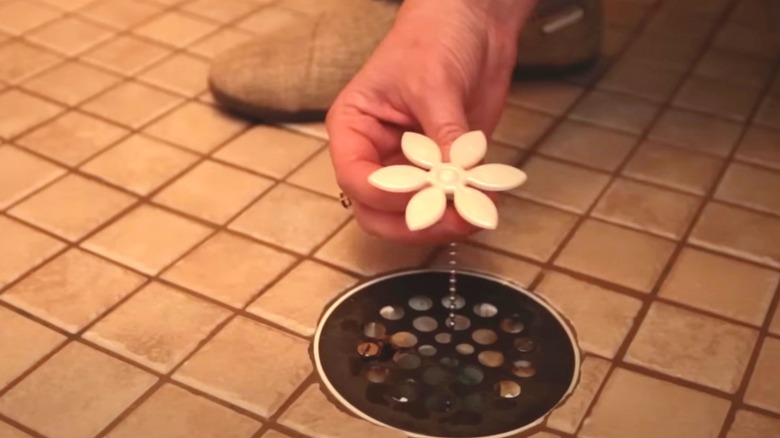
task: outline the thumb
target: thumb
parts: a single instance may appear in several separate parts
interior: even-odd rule
[[[443,90],[439,93],[429,93],[430,98],[417,100],[413,111],[420,124],[424,134],[434,140],[442,148],[445,159],[449,159],[448,155],[451,144],[459,137],[469,131],[469,126],[464,106],[463,98],[456,92],[449,90]]]

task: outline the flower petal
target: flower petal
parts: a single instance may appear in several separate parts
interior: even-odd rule
[[[421,134],[410,132],[405,132],[401,140],[402,150],[407,159],[419,166],[428,169],[442,162],[441,150],[437,144],[431,139]]]
[[[458,212],[466,221],[475,226],[486,229],[496,229],[498,222],[498,214],[496,206],[488,196],[478,190],[468,187],[464,187],[455,192],[454,201],[455,207]]]
[[[446,209],[446,195],[439,187],[430,187],[414,195],[407,206],[405,215],[408,228],[413,231],[421,230],[429,227],[439,221],[443,216]]]
[[[450,162],[466,169],[470,168],[480,162],[484,157],[487,151],[487,139],[482,131],[472,131],[462,135],[453,142],[450,152]]]
[[[427,182],[427,171],[408,165],[394,165],[378,169],[369,176],[369,183],[376,187],[389,192],[398,193],[412,192],[424,187]]]
[[[498,191],[511,190],[520,186],[527,180],[527,175],[522,171],[514,167],[503,164],[494,163],[492,164],[484,164],[472,169],[467,172],[467,180],[470,185],[483,190]]]

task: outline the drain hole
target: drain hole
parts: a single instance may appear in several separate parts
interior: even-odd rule
[[[440,363],[444,366],[452,368],[456,367],[459,365],[459,361],[457,359],[449,357],[445,357],[440,360]]]
[[[442,344],[446,344],[450,343],[452,339],[452,335],[449,333],[440,333],[435,335],[435,339],[437,342]]]
[[[515,347],[518,351],[526,353],[534,350],[536,346],[535,343],[532,339],[525,337],[520,337],[522,338],[517,338],[514,342]]]
[[[512,381],[504,380],[497,383],[494,388],[496,392],[500,397],[505,398],[514,398],[520,395],[521,391],[520,385]]]
[[[493,368],[501,366],[504,362],[504,357],[502,353],[495,351],[483,351],[478,355],[478,359],[481,364],[485,366]]]
[[[381,351],[382,347],[380,343],[372,341],[368,341],[359,344],[357,348],[358,354],[363,357],[368,358],[372,358],[378,356]]]
[[[407,403],[415,401],[419,396],[419,392],[416,386],[409,383],[405,383],[400,385],[391,387],[389,391],[389,395],[391,399],[399,403]]]
[[[444,370],[440,368],[436,367],[431,367],[426,370],[423,374],[423,379],[426,383],[437,386],[443,384],[447,381],[448,373]]]
[[[413,322],[413,326],[418,330],[422,332],[430,332],[435,330],[438,326],[438,324],[434,318],[426,316],[416,318]]]
[[[399,352],[394,355],[393,359],[396,364],[401,368],[409,370],[418,368],[421,364],[421,359],[416,355],[412,353],[403,352]]]
[[[448,317],[447,320],[447,325],[456,330],[460,331],[468,329],[471,325],[469,318],[461,315],[456,315],[452,318]]]
[[[480,383],[484,378],[484,374],[478,368],[469,366],[464,368],[458,375],[458,380],[462,383],[468,385],[476,385]]]
[[[513,316],[508,318],[503,319],[500,324],[502,330],[508,333],[512,333],[514,334],[522,332],[526,326],[524,324],[518,315]]]
[[[498,312],[498,309],[494,305],[487,303],[479,303],[474,306],[473,310],[476,315],[482,317],[487,318],[495,316]]]
[[[536,372],[535,368],[531,362],[523,360],[513,362],[513,374],[518,377],[524,378],[528,378],[534,376]]]
[[[380,323],[371,322],[364,325],[364,335],[369,338],[380,339],[384,337],[386,333],[386,327]]]
[[[389,370],[381,366],[374,365],[369,367],[366,372],[366,377],[370,382],[375,383],[383,383],[386,381],[389,374]]]
[[[396,348],[411,348],[415,346],[418,341],[417,337],[413,334],[408,332],[399,332],[392,335],[390,339],[391,344]]]
[[[479,329],[474,331],[472,335],[472,339],[477,343],[483,345],[489,345],[495,343],[498,339],[497,335],[494,331],[487,329]]]
[[[409,301],[409,306],[413,309],[417,311],[426,311],[432,308],[434,302],[429,297],[423,296],[414,296]]]
[[[388,320],[400,320],[405,314],[403,309],[399,307],[395,306],[384,306],[380,311],[380,315],[384,318]]]
[[[437,350],[434,346],[428,345],[423,345],[418,348],[418,352],[422,355],[428,357],[434,356],[436,354]]]
[[[454,302],[455,304],[455,309],[462,309],[465,305],[465,300],[462,296],[458,295],[457,295]],[[448,309],[452,308],[451,307],[451,301],[449,296],[446,296],[442,298],[441,302],[444,307]]]
[[[456,351],[461,354],[465,355],[469,355],[473,353],[475,349],[472,345],[463,343],[465,344],[460,344],[456,346]]]

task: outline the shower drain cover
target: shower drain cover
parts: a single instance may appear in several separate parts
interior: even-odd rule
[[[507,437],[527,430],[537,425],[572,392],[579,378],[580,356],[573,333],[561,317],[541,299],[500,279],[477,273],[458,271],[455,327],[445,324],[449,314],[448,286],[450,273],[445,270],[419,270],[392,274],[359,285],[338,298],[325,312],[319,324],[312,347],[315,364],[321,380],[332,397],[353,414],[379,425],[399,430],[413,437]]]

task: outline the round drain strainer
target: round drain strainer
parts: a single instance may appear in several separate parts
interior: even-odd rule
[[[333,399],[354,414],[376,424],[399,430],[413,437],[507,437],[527,430],[537,425],[572,392],[579,378],[580,356],[573,333],[563,319],[546,303],[538,297],[497,278],[482,274],[457,271],[458,292],[454,322],[449,324],[450,300],[448,296],[449,271],[421,270],[397,273],[369,281],[350,290],[330,305],[320,321],[312,347],[315,364],[321,380]]]

